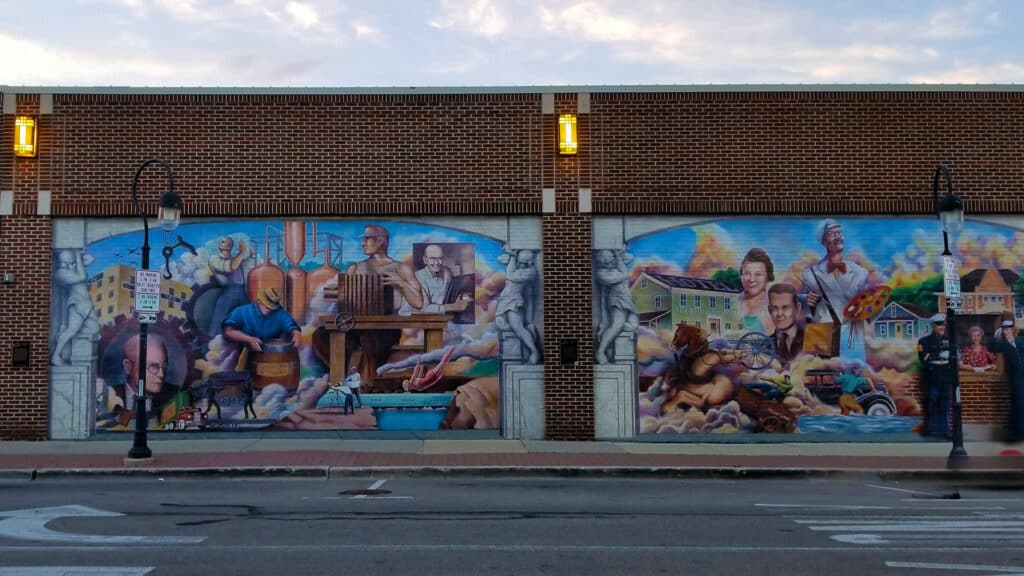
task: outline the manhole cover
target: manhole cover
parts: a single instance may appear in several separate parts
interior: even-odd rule
[[[341,495],[347,495],[356,496],[360,495],[367,496],[371,496],[389,494],[392,492],[390,490],[380,489],[370,489],[360,489],[348,490],[340,492]]]

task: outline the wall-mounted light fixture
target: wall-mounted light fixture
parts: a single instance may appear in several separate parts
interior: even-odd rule
[[[27,116],[16,116],[15,121],[14,146],[14,152],[15,156],[24,157],[35,157],[37,152],[37,124],[35,118]]]
[[[17,280],[15,273],[11,272],[5,272],[0,276],[0,280],[3,284],[8,285],[15,284]]]
[[[559,116],[559,135],[558,142],[560,155],[576,155],[578,150],[577,125],[577,117],[573,114],[563,114]]]

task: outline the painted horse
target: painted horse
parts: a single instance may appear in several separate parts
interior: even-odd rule
[[[661,407],[661,414],[667,414],[681,405],[687,405],[703,411],[711,407],[722,405],[732,398],[735,393],[735,387],[728,376],[714,371],[717,365],[739,362],[741,358],[737,351],[724,349],[714,350],[709,348],[708,334],[700,328],[679,323],[671,344],[675,352],[676,364],[668,369],[655,381],[656,395],[664,395],[666,399]]]

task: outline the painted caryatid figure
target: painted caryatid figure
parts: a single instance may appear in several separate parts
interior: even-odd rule
[[[62,249],[57,254],[54,281],[62,290],[64,298],[61,312],[61,328],[55,340],[51,361],[52,365],[64,365],[69,364],[64,358],[64,351],[70,341],[81,333],[91,335],[98,331],[97,317],[89,295],[86,267],[92,260],[91,256],[78,249]]]
[[[638,316],[629,288],[629,277],[626,266],[633,258],[623,250],[615,251],[604,249],[595,251],[595,276],[597,283],[598,308],[600,317],[598,329],[598,342],[596,352],[596,363],[607,364],[612,361],[612,346],[616,338],[625,330],[631,331],[636,329],[638,322]]]
[[[496,318],[495,322],[499,330],[513,333],[519,338],[528,354],[526,364],[536,364],[540,362],[539,335],[535,322],[537,290],[539,275],[535,263],[535,251],[524,249],[516,250],[505,247],[503,254],[498,257],[499,263],[506,264],[505,285],[497,299]]]

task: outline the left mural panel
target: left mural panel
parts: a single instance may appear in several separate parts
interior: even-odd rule
[[[151,430],[235,429],[497,429],[500,423],[499,334],[505,324],[526,326],[524,348],[540,347],[539,271],[522,275],[518,271],[537,266],[532,251],[512,251],[501,240],[455,228],[396,221],[209,221],[184,225],[174,233],[196,248],[195,252],[177,251],[165,265],[160,232],[151,233],[152,267],[169,273],[161,281],[161,309],[149,331],[145,379]],[[96,238],[81,249],[55,248],[51,362],[55,370],[74,362],[73,340],[94,333],[96,430],[132,430],[139,376],[139,321],[135,314],[135,273],[141,258],[141,230]],[[533,287],[515,280],[521,276],[532,281]]]

